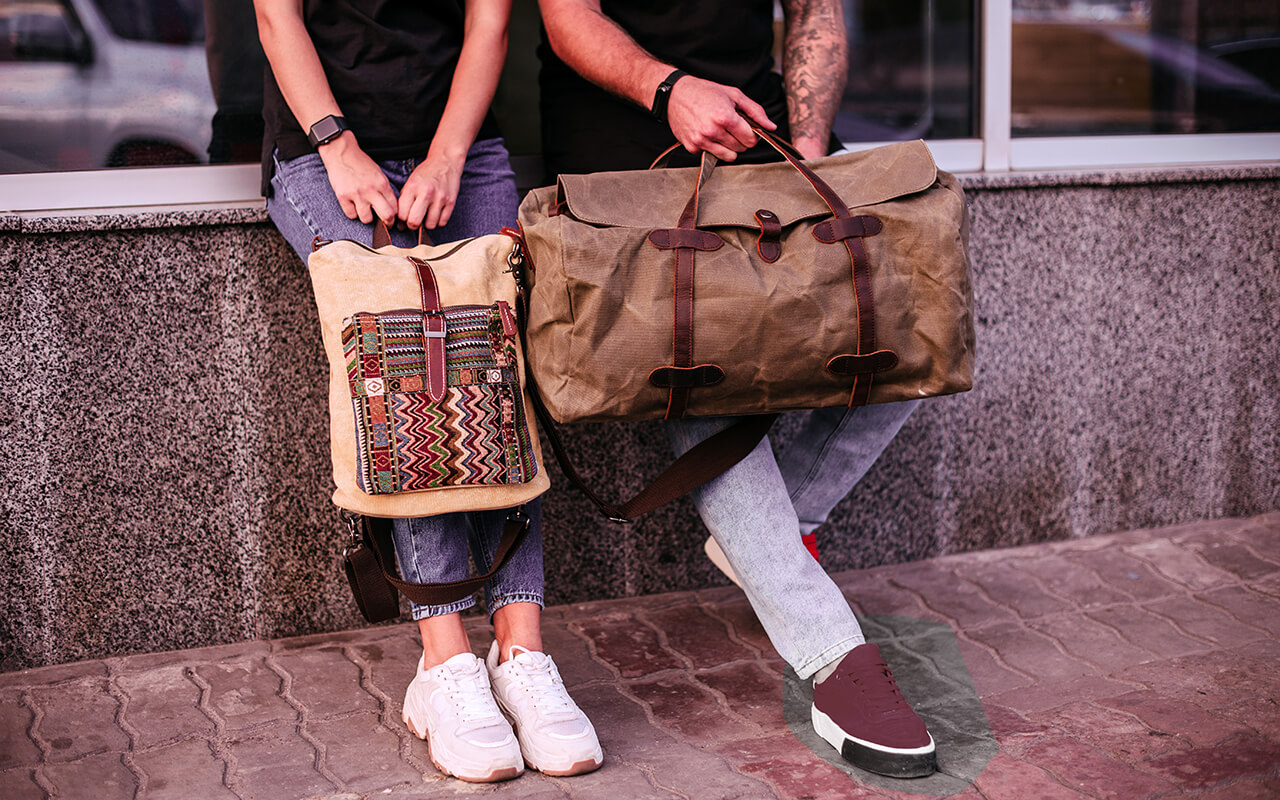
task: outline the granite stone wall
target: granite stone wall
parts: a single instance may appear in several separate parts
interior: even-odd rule
[[[329,495],[323,356],[303,266],[257,210],[63,219],[0,218],[0,346],[3,534],[0,538],[0,671],[95,657],[361,626],[338,563],[342,537]],[[1280,507],[1280,169],[1175,173],[966,179],[971,196],[978,344],[976,388],[965,395],[925,401],[877,464],[818,533],[825,566],[834,571],[972,550],[1273,510]],[[553,489],[544,502],[548,600],[557,603],[725,584],[700,551],[706,535],[687,498],[626,527],[603,521],[551,463]],[[585,475],[614,498],[637,490],[668,461],[666,439],[657,423],[570,427],[565,435]],[[794,434],[796,419],[778,425],[775,444]]]

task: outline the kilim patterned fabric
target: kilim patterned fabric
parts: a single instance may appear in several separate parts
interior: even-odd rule
[[[438,404],[428,397],[423,340],[423,311],[417,310],[357,314],[345,321],[342,337],[356,430],[358,486],[367,494],[385,494],[454,486],[516,484],[530,481],[538,470],[525,417],[511,327],[504,324],[502,303],[487,306],[458,306],[445,308],[446,393]]]

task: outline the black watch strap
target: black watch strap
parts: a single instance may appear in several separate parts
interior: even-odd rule
[[[343,117],[332,115],[327,115],[315,123],[308,133],[308,140],[312,147],[316,148],[336,138],[344,131],[349,129]]]
[[[652,115],[662,122],[667,121],[667,111],[671,92],[676,82],[688,74],[677,68],[661,82],[657,88],[651,109]]]

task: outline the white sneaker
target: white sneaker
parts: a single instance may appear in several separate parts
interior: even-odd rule
[[[568,694],[552,658],[544,653],[531,651],[515,646],[509,659],[499,665],[499,646],[495,640],[486,661],[495,699],[514,727],[525,762],[532,768],[551,776],[569,776],[593,771],[602,764],[603,754],[592,724]]]
[[[520,747],[510,725],[495,703],[486,671],[480,659],[471,653],[462,653],[429,670],[424,670],[423,659],[419,660],[416,675],[406,691],[402,719],[417,737],[428,741],[432,761],[441,772],[470,782],[491,782],[516,778],[525,770]]]

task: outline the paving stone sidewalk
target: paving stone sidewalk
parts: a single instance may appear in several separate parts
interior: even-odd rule
[[[426,745],[409,735],[400,721],[400,704],[417,656],[416,630],[408,623],[343,633],[90,661],[0,675],[0,798],[255,798],[259,799],[499,797],[526,800],[577,798],[848,798],[920,796],[915,784],[861,781],[816,755],[789,729],[783,701],[786,672],[738,589],[726,588],[548,608],[544,636],[573,695],[597,724],[607,757],[602,770],[566,780],[532,773],[499,785],[467,785],[441,776],[432,768]],[[837,582],[877,636],[897,637],[897,658],[916,658],[958,691],[975,691],[985,716],[964,723],[993,733],[939,754],[944,772],[964,754],[978,779],[959,779],[949,796],[992,800],[1050,798],[1252,800],[1280,795],[1280,511],[1265,515],[963,555],[838,574]],[[928,688],[909,666],[899,677],[909,697]],[[477,651],[488,646],[490,631],[476,619],[469,628]],[[960,701],[930,711],[943,720]]]

